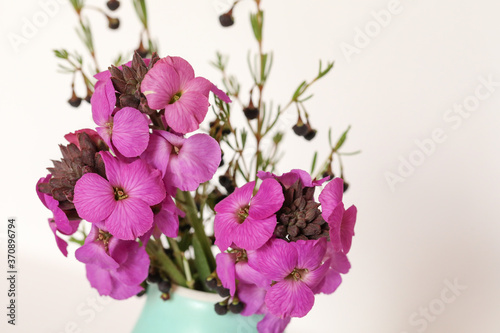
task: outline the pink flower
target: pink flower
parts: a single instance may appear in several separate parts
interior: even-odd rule
[[[96,130],[109,147],[126,157],[135,157],[140,155],[146,149],[149,139],[149,121],[146,116],[136,109],[129,107],[125,107],[114,113],[116,98],[115,89],[111,80],[108,80],[96,89],[91,99],[93,120],[98,126]]]
[[[107,152],[100,152],[105,165],[107,180],[95,173],[87,173],[78,180],[75,187],[74,203],[79,216],[90,222],[97,223],[104,222],[105,227],[115,236],[120,239],[131,240],[146,233],[153,226],[154,216],[151,206],[157,205],[164,200],[166,194],[160,171],[150,168],[143,160],[137,160],[129,164],[120,161]]]
[[[264,288],[270,285],[271,281],[262,274],[251,267],[248,263],[247,251],[240,249],[235,249],[227,253],[220,253],[216,256],[217,270],[217,275],[221,281],[223,287],[229,289],[231,297],[235,295],[236,287],[236,280],[238,280],[240,286],[242,283],[247,284],[256,285],[257,287]]]
[[[354,205],[345,210],[342,202],[343,192],[343,180],[340,178],[336,178],[326,185],[319,197],[322,208],[322,216],[328,223],[330,227],[330,238],[335,251],[342,251],[346,254],[349,252],[354,234],[354,228],[357,214],[357,210]]]
[[[263,319],[258,323],[257,328],[259,333],[282,333],[285,329],[291,320],[290,316],[286,318],[282,318],[272,315],[271,313],[267,313]]]
[[[141,157],[153,166],[162,172],[166,183],[183,191],[193,191],[197,189],[200,184],[212,179],[220,163],[221,157],[220,147],[216,140],[205,134],[196,134],[191,136],[187,139],[167,131],[155,130],[152,135],[147,149]]]
[[[108,295],[115,299],[119,300],[128,298],[135,295],[143,289],[139,284],[147,278],[150,261],[144,246],[141,247],[137,241],[124,241],[112,236],[109,232],[100,229],[95,225],[93,225],[91,231],[87,237],[84,245],[75,251],[75,257],[80,261],[86,264],[87,277],[90,282],[91,286],[97,289],[100,295]]]
[[[234,244],[238,247],[247,250],[253,250],[257,249],[266,243],[272,237],[276,224],[276,217],[275,213],[281,208],[284,200],[281,186],[275,179],[266,179],[262,183],[256,195],[252,197],[255,185],[255,181],[250,182],[239,188],[215,206],[216,215],[214,224],[215,244],[223,251]]]
[[[57,235],[57,231],[58,232],[64,235],[70,235],[74,234],[77,230],[81,220],[69,220],[67,216],[64,211],[59,208],[59,202],[50,195],[45,193],[40,192],[38,189],[39,184],[44,183],[48,183],[52,175],[48,174],[45,178],[40,178],[36,185],[36,191],[38,196],[40,200],[44,205],[47,208],[53,213],[53,218],[49,218],[49,225],[51,229],[55,236],[58,247],[63,254],[63,255],[67,256],[67,243]]]
[[[141,84],[141,91],[146,97],[150,108],[155,109],[165,109],[165,113],[164,117],[168,124],[174,131],[184,134],[198,129],[200,124],[204,119],[208,110],[209,105],[208,96],[210,91],[214,92],[220,99],[228,103],[231,101],[227,95],[206,79],[201,77],[195,77],[194,71],[190,64],[185,60],[179,57],[168,57],[160,59],[146,75]]]
[[[274,282],[265,296],[265,303],[270,313],[280,318],[293,317],[303,317],[309,312],[314,303],[314,290],[323,280],[330,265],[329,261],[322,263],[326,250],[326,237],[317,240],[299,241],[290,243],[281,239],[272,239],[264,246],[255,252],[255,260],[248,261],[253,268],[263,274]]]

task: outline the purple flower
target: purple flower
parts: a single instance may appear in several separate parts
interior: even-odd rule
[[[195,77],[194,71],[190,64],[185,60],[179,57],[166,57],[156,62],[151,70],[149,70],[141,84],[141,91],[146,97],[150,108],[155,109],[165,109],[164,117],[170,127],[175,131],[183,134],[194,131],[199,128],[199,124],[203,121],[208,110],[209,105],[208,96],[210,91],[214,92],[219,98],[228,103],[230,102],[229,97],[223,92],[215,87],[211,82],[204,78],[200,77]]]
[[[38,188],[39,184],[44,183],[48,183],[52,175],[48,174],[45,178],[40,178],[36,185],[36,191],[38,196],[40,200],[44,205],[47,208],[53,213],[53,218],[49,218],[49,225],[51,229],[54,234],[58,247],[63,254],[63,255],[67,256],[67,243],[57,235],[57,231],[58,232],[64,235],[70,235],[74,234],[77,230],[81,220],[69,220],[67,216],[64,211],[59,208],[59,202],[50,195],[45,193],[40,192]]]
[[[276,224],[276,213],[282,206],[284,199],[281,186],[275,179],[266,179],[262,183],[256,195],[252,197],[255,185],[255,181],[250,182],[239,188],[215,206],[216,215],[214,225],[215,243],[223,252],[234,243],[237,247],[248,250],[253,250],[257,249],[266,243],[272,237]]]
[[[263,319],[258,323],[257,328],[259,333],[282,333],[285,329],[291,320],[290,316],[286,318],[282,318],[272,315],[271,313],[267,313]]]
[[[165,183],[185,191],[193,191],[197,189],[199,185],[211,179],[215,173],[220,163],[221,155],[220,147],[216,140],[205,134],[196,134],[191,136],[187,139],[167,131],[155,130],[152,135],[147,149],[141,157],[154,167],[161,171],[165,179]]]
[[[109,147],[126,157],[135,157],[140,155],[146,149],[149,139],[149,121],[146,116],[136,109],[129,107],[125,107],[115,112],[116,96],[115,89],[111,80],[107,80],[107,82],[100,85],[95,91],[91,99],[93,120],[98,126],[96,130]]]
[[[342,251],[346,254],[349,252],[354,234],[354,228],[357,214],[357,210],[354,205],[345,210],[342,202],[343,192],[343,180],[340,178],[336,178],[326,185],[319,198],[322,208],[322,216],[328,223],[330,227],[330,238],[335,251]]]
[[[316,240],[299,241],[290,243],[281,239],[272,239],[255,253],[255,259],[248,261],[253,268],[263,274],[274,282],[265,296],[265,303],[270,313],[280,318],[293,317],[303,317],[309,312],[314,303],[314,291],[323,280],[330,265],[329,261],[322,263],[326,252],[326,237]]]
[[[129,164],[123,162],[113,157],[107,152],[100,152],[105,165],[107,180],[95,173],[87,173],[80,178],[76,184],[75,188],[74,203],[79,216],[90,222],[97,223],[104,222],[106,229],[119,239],[132,240],[142,235],[153,227],[154,215],[151,207],[163,201],[166,195],[160,171],[151,168],[143,161],[139,159]]]
[[[87,277],[90,282],[91,286],[97,289],[100,295],[108,295],[115,299],[119,300],[128,298],[135,295],[143,289],[139,284],[147,278],[150,261],[144,246],[141,247],[139,243],[135,241],[126,241],[120,240],[113,236],[108,232],[93,225],[91,231],[87,237],[84,245],[75,251],[75,257],[80,261],[86,264]]]
[[[220,253],[216,256],[217,270],[217,275],[221,281],[222,285],[230,291],[231,296],[235,296],[236,286],[236,280],[240,281],[238,285],[245,284],[254,285],[261,288],[264,288],[270,285],[271,281],[262,274],[251,267],[248,263],[247,251],[240,249],[234,249],[227,253]]]

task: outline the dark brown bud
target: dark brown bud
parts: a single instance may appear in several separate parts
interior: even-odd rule
[[[219,20],[221,25],[224,27],[228,27],[233,25],[234,23],[234,19],[232,15],[232,8],[230,11],[219,16]]]
[[[152,284],[157,283],[161,281],[161,277],[156,273],[154,272],[149,274],[147,278],[147,282]]]
[[[109,28],[114,30],[119,28],[120,24],[120,20],[117,18],[113,18],[108,16],[108,26]]]
[[[81,103],[82,99],[76,95],[75,91],[73,89],[72,94],[71,98],[68,101],[69,104],[73,107],[79,107]]]
[[[159,282],[158,283],[158,289],[163,293],[169,293],[171,288],[171,282],[167,280],[163,280]]]
[[[116,10],[120,6],[120,2],[117,0],[111,0],[107,1],[107,7],[112,11]]]
[[[231,294],[230,293],[229,289],[225,288],[221,285],[218,285],[215,290],[219,295],[219,296],[223,297],[227,297]]]
[[[316,135],[317,131],[313,129],[310,129],[304,136],[305,139],[309,141],[313,139]]]
[[[229,311],[231,311],[233,313],[238,314],[242,312],[245,306],[246,305],[242,302],[236,297],[235,296],[230,304],[229,302]]]
[[[299,136],[303,136],[307,133],[309,128],[308,127],[306,124],[304,124],[300,116],[299,117],[297,122],[292,128],[295,134]]]
[[[228,309],[227,302],[224,301],[222,302],[215,303],[214,307],[215,311],[218,315],[225,315],[228,311]]]
[[[255,107],[254,108],[252,104],[252,107],[249,106],[243,109],[244,114],[247,119],[250,120],[256,119],[259,115],[259,109]]]
[[[214,290],[216,289],[218,282],[216,277],[211,275],[207,277],[206,282],[206,286],[211,289]]]

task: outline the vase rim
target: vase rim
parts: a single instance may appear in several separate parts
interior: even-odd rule
[[[191,289],[184,287],[176,285],[172,285],[172,292],[174,295],[178,295],[184,297],[194,299],[201,301],[215,303],[220,301],[223,299],[216,293],[214,293],[197,290]]]

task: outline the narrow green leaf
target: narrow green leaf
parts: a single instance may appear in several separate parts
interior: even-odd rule
[[[311,176],[314,172],[317,160],[317,157],[318,153],[319,152],[315,151],[313,158],[311,169],[310,175],[311,173]]]
[[[334,149],[334,151],[336,151],[341,148],[345,141],[348,133],[351,127],[350,125],[343,133],[339,139]]]
[[[201,244],[196,235],[193,236],[192,243],[195,255],[194,259],[196,268],[199,276],[199,280],[205,291],[211,291],[206,285],[206,281],[207,277],[211,274],[210,267],[209,265]]]

